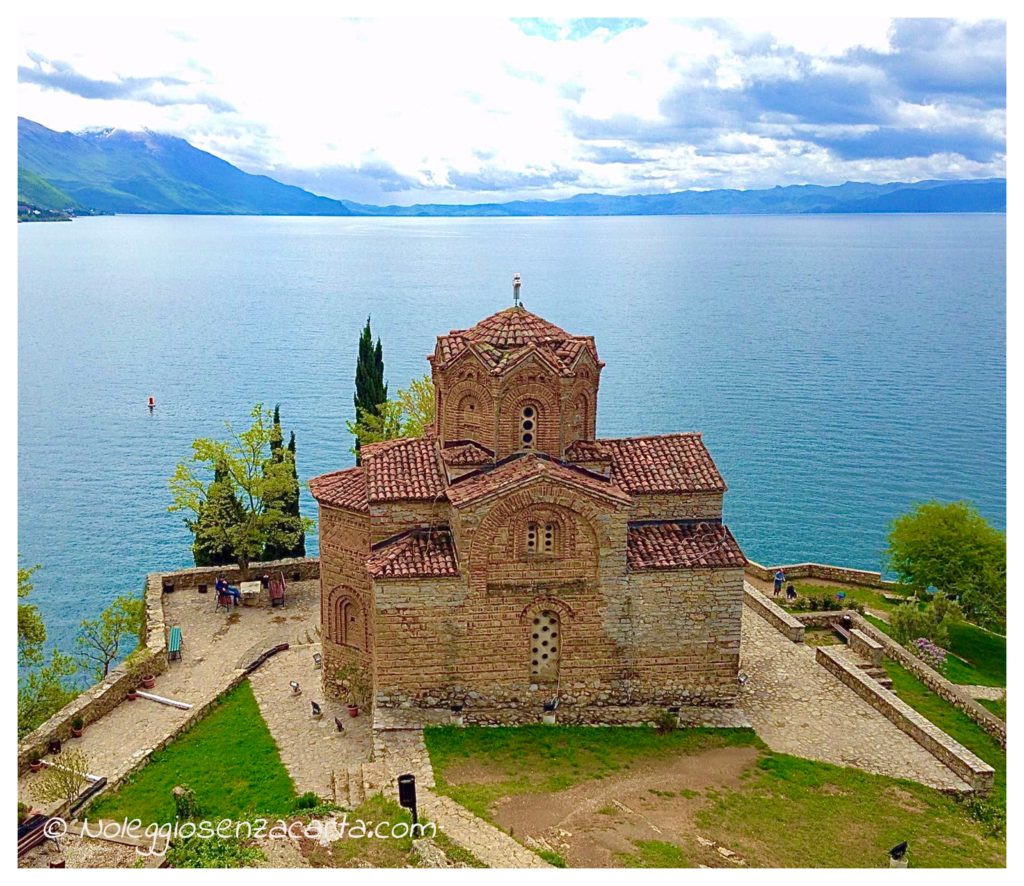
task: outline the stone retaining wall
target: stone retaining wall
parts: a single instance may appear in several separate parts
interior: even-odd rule
[[[858,628],[853,628],[850,632],[849,648],[855,653],[869,662],[873,665],[878,666],[882,665],[883,646]]]
[[[993,787],[994,769],[957,742],[892,693],[870,678],[858,667],[845,661],[832,649],[821,645],[816,652],[816,661],[850,688],[966,782],[976,793],[986,793]]]
[[[207,584],[212,593],[213,586],[219,576],[223,575],[229,582],[237,583],[241,578],[241,569],[236,565],[200,567],[179,570],[160,574],[164,584],[169,584],[174,590],[195,588],[200,584]],[[283,572],[287,581],[319,580],[320,574],[320,559],[313,557],[305,558],[289,558],[276,561],[251,563],[249,567],[250,576],[255,579],[265,573]]]
[[[842,610],[833,612],[794,613],[794,617],[808,627],[823,627],[846,616],[850,617],[854,628],[864,636],[882,647],[883,655],[895,660],[935,693],[969,717],[997,740],[1001,747],[1006,748],[1006,723],[968,696],[964,690],[941,675],[884,632],[874,626],[855,610]]]
[[[71,737],[71,722],[80,716],[86,726],[101,718],[124,700],[128,692],[137,687],[138,677],[130,673],[123,662],[110,670],[106,678],[88,688],[20,741],[18,747],[18,771],[20,775],[27,768],[33,754],[45,755],[51,740],[59,739],[63,742]],[[138,661],[141,671],[158,675],[167,669],[166,642],[163,612],[161,574],[147,575],[145,594],[145,620],[144,631],[145,641],[132,656],[133,662]]]
[[[886,655],[899,663],[936,694],[969,717],[994,738],[1002,748],[1006,747],[1006,723],[970,697],[961,688],[944,677],[900,644],[856,613],[850,613],[857,628],[882,646]]]
[[[805,628],[804,623],[791,615],[748,584],[744,583],[744,604],[753,610],[792,641],[796,643],[803,643]]]
[[[754,578],[765,581],[772,581],[777,570],[781,568],[784,572],[788,581],[804,578],[835,582],[842,584],[852,584],[881,589],[895,589],[901,587],[898,583],[883,579],[880,572],[856,569],[827,564],[809,563],[770,566],[765,566],[753,561],[747,561],[746,574]]]
[[[32,754],[44,756],[52,739],[67,740],[71,735],[71,722],[80,716],[86,726],[104,716],[124,700],[129,691],[137,687],[138,677],[129,673],[124,662],[111,669],[105,679],[91,686],[18,742],[18,774],[27,770]],[[166,647],[167,637],[163,605],[163,588],[168,582],[177,590],[193,588],[204,582],[212,586],[218,575],[223,574],[230,580],[238,580],[240,572],[236,565],[212,568],[196,568],[149,574],[146,579],[144,600],[145,605],[144,639],[130,658],[133,664],[137,662],[141,672],[159,675],[168,668]],[[252,575],[259,575],[266,571],[284,571],[290,581],[297,573],[301,580],[319,579],[319,558],[294,558],[266,563],[251,564]]]

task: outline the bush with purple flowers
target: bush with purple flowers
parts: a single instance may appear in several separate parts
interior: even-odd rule
[[[940,673],[945,673],[948,651],[923,636],[914,641],[913,648],[917,656],[925,663]]]

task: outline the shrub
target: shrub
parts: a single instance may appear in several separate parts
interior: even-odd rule
[[[316,808],[321,802],[319,797],[313,791],[308,791],[296,798],[292,806],[292,811],[306,810]]]
[[[186,785],[179,785],[174,788],[173,793],[176,815],[179,820],[194,820],[202,817],[202,808],[194,791]]]
[[[666,709],[660,711],[654,719],[654,727],[658,733],[666,733],[675,730],[678,726],[678,715]]]
[[[922,637],[915,640],[912,649],[919,658],[925,663],[940,673],[945,673],[948,652],[944,649],[936,645],[926,638]]]
[[[74,718],[71,722],[71,727],[76,730],[80,730],[84,729],[84,719],[80,716]]]

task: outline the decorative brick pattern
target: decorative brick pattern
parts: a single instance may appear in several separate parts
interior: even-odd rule
[[[440,710],[462,704],[469,722],[530,722],[539,720],[543,704],[557,697],[561,722],[614,722],[661,705],[719,706],[733,704],[737,691],[744,555],[721,520],[724,483],[698,433],[595,441],[597,394],[602,367],[592,338],[571,335],[519,307],[497,313],[471,329],[441,336],[431,360],[437,400],[433,433],[421,439],[388,441],[363,448],[366,506],[354,475],[340,471],[310,483],[321,506],[323,676],[326,693],[338,696],[366,686],[379,711],[412,708]],[[543,650],[542,625],[557,625],[558,645]]]

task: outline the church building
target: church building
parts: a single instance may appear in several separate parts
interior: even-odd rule
[[[441,335],[429,360],[436,392],[436,421],[426,436],[366,445],[359,466],[313,478],[309,486],[319,505],[323,674],[325,692],[381,708],[462,709],[467,722],[539,722],[545,705],[557,704],[558,722],[623,722],[642,718],[655,707],[732,704],[737,697],[744,554],[721,518],[725,484],[698,432],[608,439],[595,436],[601,362],[593,337],[570,334],[519,305],[515,304],[468,328]]]

